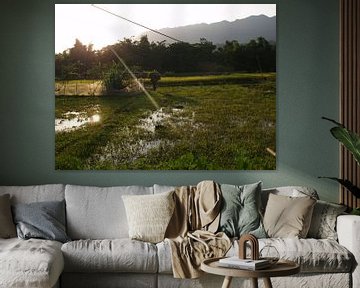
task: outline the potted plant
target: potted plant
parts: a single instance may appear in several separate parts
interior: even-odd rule
[[[349,130],[342,124],[330,118],[323,117],[321,118],[336,124],[336,126],[330,129],[331,134],[341,143],[350,151],[359,166],[360,164],[360,136],[354,132]],[[334,177],[318,177],[321,178],[325,178],[333,180],[338,182],[353,194],[356,198],[360,198],[360,188],[353,184],[350,180],[346,179],[342,179]],[[360,207],[358,207],[353,209],[352,214],[360,215]]]

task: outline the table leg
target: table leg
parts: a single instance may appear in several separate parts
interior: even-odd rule
[[[265,286],[265,288],[273,288],[270,278],[266,277],[267,278],[263,278]]]
[[[232,277],[230,276],[225,276],[222,286],[222,288],[230,288],[231,280],[232,282]]]
[[[258,288],[258,279],[256,278],[251,278],[252,283],[252,287],[254,288]]]

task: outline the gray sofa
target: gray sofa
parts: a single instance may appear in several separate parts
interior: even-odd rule
[[[127,287],[221,287],[223,277],[207,274],[198,279],[176,279],[172,278],[171,251],[166,241],[155,244],[128,239],[128,228],[122,195],[138,195],[159,193],[171,190],[173,187],[156,185],[149,187],[138,186],[98,187],[54,184],[55,185],[24,186],[0,186],[0,195],[10,194],[12,203],[25,203],[66,199],[66,210],[67,232],[72,241],[64,244],[54,241],[36,239],[22,240],[16,238],[0,239],[0,288],[21,287],[88,287]],[[360,216],[342,215],[337,218],[338,241],[326,239],[271,239],[260,239],[260,247],[270,244],[276,247],[281,257],[296,261],[301,265],[301,273],[290,277],[272,278],[273,287],[360,287],[360,271],[356,263],[360,260]],[[266,197],[269,192],[285,195],[293,195],[292,187],[263,190],[263,201],[266,205]],[[245,287],[251,283],[247,280],[234,278],[233,287],[241,284]],[[227,255],[236,255],[238,247],[235,241]],[[261,287],[263,281],[259,281]]]

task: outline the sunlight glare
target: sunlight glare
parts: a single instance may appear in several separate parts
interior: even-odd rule
[[[101,118],[99,114],[94,114],[96,115],[91,116],[90,122],[94,123],[99,122]]]

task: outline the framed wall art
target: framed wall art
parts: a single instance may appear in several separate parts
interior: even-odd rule
[[[276,170],[276,4],[95,4],[55,4],[55,169],[66,170]]]

